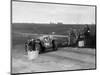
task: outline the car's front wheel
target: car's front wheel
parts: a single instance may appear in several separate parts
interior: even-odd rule
[[[35,51],[39,51],[39,54],[41,52],[41,48],[40,44],[35,44]]]

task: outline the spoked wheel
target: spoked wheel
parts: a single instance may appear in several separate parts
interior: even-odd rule
[[[30,48],[27,44],[25,47],[25,55],[28,55],[28,52]]]
[[[35,44],[35,51],[39,51],[37,52],[41,53],[41,48],[40,44]]]
[[[54,39],[52,42],[53,46],[53,51],[55,51],[59,48],[57,48],[57,43]]]

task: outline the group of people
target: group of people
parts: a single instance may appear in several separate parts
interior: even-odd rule
[[[39,50],[37,51],[44,50],[44,43],[47,42],[51,44],[53,39],[53,36],[48,35],[44,35],[42,36],[36,38],[38,39],[32,39],[34,38],[28,39],[25,43],[25,52],[27,53],[29,51],[36,51]],[[42,41],[41,42],[41,40],[42,40]]]
[[[70,30],[68,40],[68,45],[71,46],[75,46],[79,43],[77,42],[81,40],[85,41],[85,44],[89,44],[90,32],[90,30],[87,24],[84,28],[79,31],[79,32],[73,29]]]
[[[79,35],[78,41],[79,40],[80,41],[81,40],[85,41],[84,42],[85,47],[89,47],[90,43],[91,36],[90,35],[90,30],[87,24],[83,29]]]

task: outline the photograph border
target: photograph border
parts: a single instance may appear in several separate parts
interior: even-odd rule
[[[32,74],[43,73],[47,73],[60,72],[68,72],[73,71],[71,72],[76,71],[81,71],[92,70],[96,70],[97,68],[97,5],[89,5],[85,4],[87,5],[83,4],[75,4],[67,3],[63,3],[49,2],[35,1],[29,1],[15,0],[10,0],[10,28],[11,28],[10,32],[11,30],[10,35],[10,41],[11,39],[10,44],[10,49],[11,47],[10,54],[11,54],[10,57],[10,63],[11,61],[10,66],[10,73],[11,75],[15,75],[19,74],[17,75],[22,74]],[[95,68],[85,69],[79,69],[71,70],[67,70],[53,71],[39,72],[34,72],[20,73],[12,73],[12,33],[11,35],[12,31],[12,3],[13,1],[20,2],[25,2],[34,3],[38,3],[51,4],[65,5],[81,6],[94,7],[95,7],[95,26],[96,24],[95,28],[96,38],[96,42],[95,55]]]

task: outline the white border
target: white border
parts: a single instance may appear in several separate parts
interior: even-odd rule
[[[10,0],[1,0],[0,3],[0,29],[1,27],[0,32],[0,75],[9,75],[10,73],[9,74],[10,70]],[[98,21],[97,26],[97,30],[98,34],[96,35],[98,35],[97,39],[98,37],[97,42],[97,51],[98,49],[97,54],[98,58],[96,59],[98,60],[97,65],[97,70],[93,70],[79,71],[75,71],[63,72],[47,73],[42,73],[39,75],[53,75],[51,74],[58,75],[67,75],[65,74],[70,75],[81,75],[79,74],[84,75],[92,75],[96,74],[94,75],[99,75],[100,65],[100,57],[99,59],[100,55],[100,50],[99,52],[100,46],[99,48],[100,43],[99,40],[100,42],[99,37],[100,39],[99,33],[100,23],[99,19],[100,21],[100,16],[99,12],[100,14],[100,8],[99,10],[100,6],[100,0],[34,0],[36,1],[49,2],[64,3],[79,4],[95,5],[97,5],[97,12],[98,10],[97,14],[98,12],[97,17],[98,15],[97,20],[98,20],[97,23]],[[29,1],[35,1],[33,0],[26,0]],[[31,73],[30,75],[32,75]]]

